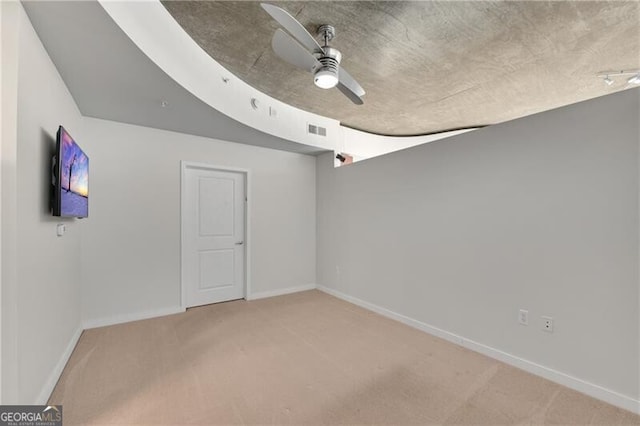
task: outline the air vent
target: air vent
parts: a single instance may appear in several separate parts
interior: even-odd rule
[[[308,132],[309,134],[313,134],[321,136],[326,136],[326,128],[318,126],[312,124],[308,124]]]

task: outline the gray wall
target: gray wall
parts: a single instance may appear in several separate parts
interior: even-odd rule
[[[638,395],[638,220],[638,145],[639,89],[635,89],[505,123],[334,170],[330,154],[317,159],[318,284],[524,359],[637,399]],[[543,333],[541,315],[555,317],[555,333]],[[529,327],[517,325],[518,309],[529,309]]]
[[[87,323],[104,323],[113,318],[165,311],[180,307],[180,160],[185,160],[250,170],[250,241],[251,261],[250,268],[252,294],[292,287],[315,284],[316,223],[315,218],[315,158],[311,156],[244,145],[166,131],[95,119],[85,118],[86,138],[82,141],[91,159],[91,196],[90,217],[86,222],[82,237],[83,299],[83,316]]]
[[[4,404],[43,402],[43,390],[56,383],[56,370],[73,336],[79,332],[81,326],[80,245],[80,225],[76,220],[53,218],[49,210],[49,201],[51,157],[55,147],[55,135],[58,125],[63,124],[77,137],[81,137],[81,118],[73,100],[37,37],[20,4],[16,3],[13,7],[18,7],[14,23],[18,49],[12,60],[17,62],[17,110],[16,138],[3,141],[3,153],[15,151],[14,164],[3,163],[3,211],[2,238],[11,252],[3,251],[2,265],[4,270],[15,272],[2,281],[2,318],[3,325],[2,344],[2,395]],[[66,223],[68,232],[62,239],[56,236],[56,223]]]

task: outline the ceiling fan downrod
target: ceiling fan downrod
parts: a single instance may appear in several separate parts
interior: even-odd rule
[[[314,82],[319,88],[328,89],[335,87],[339,81],[339,66],[341,59],[341,53],[337,49],[330,47],[328,43],[335,37],[335,29],[333,26],[325,24],[320,26],[318,29],[318,33],[324,41],[322,48],[323,51],[316,53],[316,57],[321,66],[314,72]]]

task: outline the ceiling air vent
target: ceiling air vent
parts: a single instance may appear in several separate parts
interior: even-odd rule
[[[318,126],[312,124],[308,124],[308,132],[309,134],[313,134],[321,136],[326,136],[326,128]]]

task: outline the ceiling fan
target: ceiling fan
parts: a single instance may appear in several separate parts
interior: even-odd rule
[[[319,87],[325,89],[336,87],[355,104],[362,105],[365,91],[349,73],[340,66],[342,56],[339,51],[328,44],[335,36],[335,28],[330,25],[321,25],[318,29],[318,34],[325,43],[321,46],[315,39],[295,18],[282,8],[266,3],[261,3],[262,8],[274,19],[292,35],[290,35],[281,29],[277,29],[272,39],[272,48],[277,55],[290,64],[314,74],[314,83]]]

